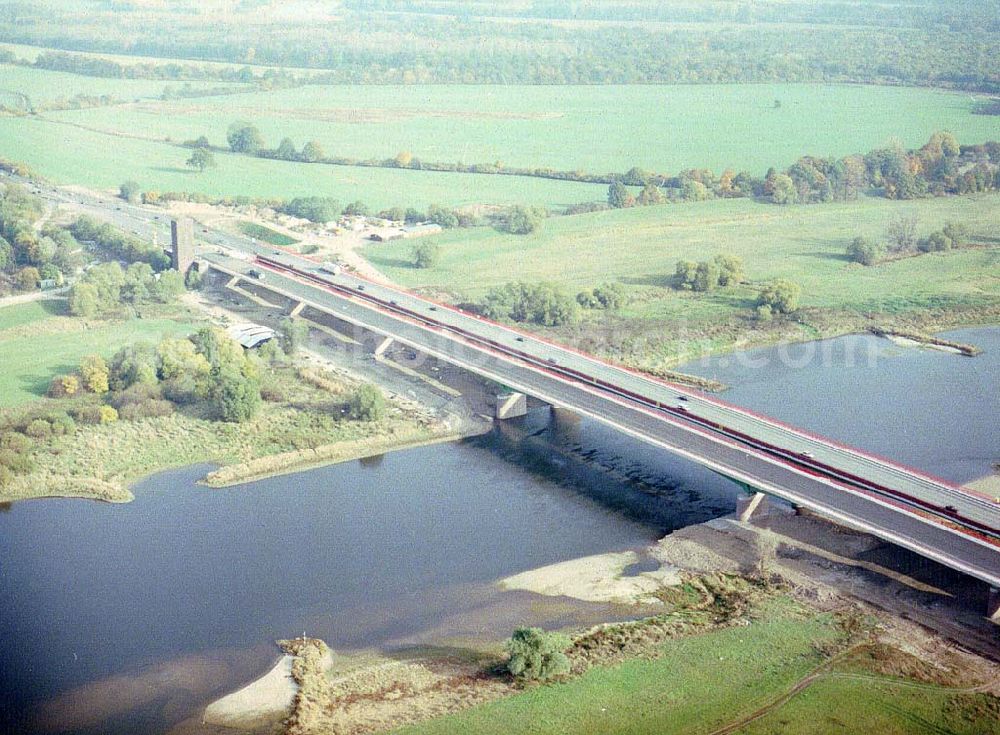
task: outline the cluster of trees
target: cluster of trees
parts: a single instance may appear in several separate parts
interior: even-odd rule
[[[176,299],[185,289],[184,277],[178,272],[170,269],[156,274],[147,262],[132,263],[123,269],[117,260],[91,266],[69,290],[68,302],[71,315],[89,318],[117,313],[123,304],[135,306],[152,302],[169,303]]]
[[[743,259],[738,256],[732,255],[717,255],[713,260],[697,262],[685,260],[677,261],[675,273],[675,284],[677,288],[703,292],[713,290],[717,287],[726,287],[740,284],[745,278]]]
[[[968,228],[962,223],[949,221],[939,230],[934,231],[922,238],[917,237],[917,218],[913,216],[900,216],[890,221],[886,228],[884,240],[875,240],[860,236],[853,239],[845,251],[851,260],[866,266],[875,265],[885,260],[908,256],[920,253],[947,251],[967,245],[969,234]]]
[[[0,33],[9,41],[74,50],[323,69],[308,78],[313,83],[450,83],[531,84],[804,82],[808,81],[930,84],[997,92],[995,3],[785,3],[769,0],[751,3],[543,2],[508,4],[421,0],[392,3],[375,0],[355,0],[334,16],[304,12],[300,18],[282,18],[281,29],[262,33],[254,3],[239,3],[232,14],[197,16],[198,8],[115,2],[80,13],[71,6],[36,7],[29,3],[8,3],[0,17]],[[131,64],[59,54],[34,62],[44,67],[119,78],[140,77],[167,79],[229,78],[233,81],[264,81],[270,72],[202,67],[187,61],[170,64]],[[125,24],[132,30],[126,39],[107,33],[107,28]],[[565,19],[615,20],[611,23],[564,24]],[[532,17],[532,23],[511,22],[499,16]],[[807,25],[809,34],[794,32]]]
[[[499,287],[492,288],[478,305],[478,309],[484,316],[494,319],[508,319],[518,322],[530,322],[545,326],[556,326],[574,322],[578,317],[578,304],[574,299],[566,294],[556,284],[548,283],[527,284],[522,282],[511,282]]]
[[[627,296],[623,285],[616,282],[602,284],[592,289],[583,291],[577,294],[576,301],[583,308],[594,310],[617,310],[626,304]]]
[[[697,201],[713,198],[749,197],[778,204],[811,203],[848,200],[857,197],[861,192],[878,193],[890,199],[911,199],[930,195],[961,194],[1000,188],[1000,143],[991,141],[980,145],[961,146],[950,132],[935,132],[921,149],[907,151],[897,146],[873,150],[864,155],[856,154],[838,159],[804,156],[782,172],[771,167],[761,179],[746,171],[727,170],[718,176],[708,169],[690,169],[673,176],[652,173],[636,168],[617,176],[608,189],[608,204],[612,209],[670,201]],[[630,187],[644,187],[636,196]]]
[[[206,401],[217,419],[232,422],[246,421],[254,416],[261,402],[259,369],[255,361],[246,355],[240,345],[218,328],[206,327],[187,338],[165,338],[156,345],[142,340],[123,347],[108,362],[98,355],[86,355],[75,374],[55,376],[50,387],[52,397],[71,397],[80,393],[93,393],[103,402],[89,407],[101,424],[121,419],[129,420],[167,415],[178,405]]]
[[[775,314],[790,314],[798,309],[802,290],[798,284],[792,281],[784,279],[778,279],[764,287],[759,293],[756,305],[756,314],[759,320],[769,320]]]
[[[521,627],[516,629],[506,645],[508,657],[507,670],[516,679],[522,681],[543,681],[567,674],[570,670],[570,662],[565,652],[573,643],[569,637],[561,633],[547,632],[539,628]]]
[[[105,257],[112,257],[130,263],[145,262],[154,270],[158,272],[171,268],[171,260],[162,247],[139,239],[125,233],[109,223],[105,223],[88,216],[81,216],[70,226],[70,230],[77,240],[88,245]]]
[[[79,268],[83,259],[80,245],[70,232],[59,226],[47,224],[39,228],[39,222],[44,212],[44,205],[40,199],[30,194],[22,187],[8,184],[0,193],[0,280],[20,290],[32,290],[38,287],[43,279],[59,285]]]

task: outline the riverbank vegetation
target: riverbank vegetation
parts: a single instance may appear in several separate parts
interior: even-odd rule
[[[200,316],[179,306],[161,306],[141,319],[90,320],[66,315],[65,302],[51,301],[0,308],[0,394],[6,407],[0,410],[0,499],[13,500],[44,496],[82,496],[118,501],[131,499],[127,484],[154,471],[201,461],[234,465],[217,471],[216,484],[391,450],[401,444],[415,444],[448,434],[437,422],[385,400],[380,392],[346,377],[316,369],[300,369],[275,345],[252,357],[218,330],[198,325]],[[294,351],[295,332],[289,327],[283,342]]]
[[[794,599],[771,579],[712,573],[686,576],[682,585],[663,589],[664,613],[637,621],[603,625],[569,634],[519,628],[507,643],[504,654],[452,654],[444,661],[441,652],[395,661],[378,661],[359,668],[348,659],[338,658],[331,669],[324,661],[325,645],[312,639],[300,639],[290,650],[303,652],[293,673],[303,687],[286,722],[286,732],[303,735],[337,732],[369,733],[391,731],[411,735],[441,733],[504,733],[514,731],[545,733],[701,733],[715,729],[738,732],[751,722],[835,722],[839,709],[826,709],[833,699],[854,696],[861,703],[851,724],[872,721],[891,733],[929,711],[925,695],[942,706],[929,721],[967,735],[987,731],[999,705],[996,697],[982,692],[977,677],[926,663],[880,640],[876,620],[849,606],[832,612],[816,609]],[[895,697],[892,708],[878,710],[889,695]]]

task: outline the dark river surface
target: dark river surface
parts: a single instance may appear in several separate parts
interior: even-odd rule
[[[476,439],[415,449],[215,491],[194,484],[208,468],[192,467],[153,476],[135,486],[136,500],[123,506],[57,498],[17,503],[0,513],[0,732],[156,733],[197,714],[207,701],[261,675],[277,658],[273,640],[305,633],[326,639],[336,649],[398,649],[504,638],[519,623],[556,626],[597,621],[627,614],[615,606],[540,600],[529,593],[499,591],[493,582],[512,573],[580,556],[642,547],[670,530],[732,512],[738,488],[719,476],[587,421],[543,408]],[[979,344],[986,353],[973,359],[923,349],[899,348],[886,341],[862,336],[752,352],[685,366],[684,370],[718,378],[733,386],[724,398],[960,482],[986,474],[1000,453],[997,431],[1000,328],[952,332],[951,338]]]

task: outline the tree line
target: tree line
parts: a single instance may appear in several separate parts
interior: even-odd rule
[[[259,130],[247,121],[232,122],[227,133],[228,151],[270,159],[311,163],[534,177],[609,185],[607,204],[613,208],[658,204],[667,201],[698,201],[713,198],[747,197],[778,204],[810,203],[850,200],[863,192],[879,194],[891,199],[910,199],[931,195],[972,193],[1000,188],[1000,143],[991,140],[982,144],[960,146],[954,135],[946,131],[936,131],[922,148],[911,150],[890,146],[839,158],[804,155],[785,170],[769,169],[762,177],[729,168],[718,175],[708,169],[688,169],[672,175],[634,167],[625,172],[598,174],[542,168],[510,167],[499,164],[426,163],[405,150],[392,158],[364,160],[326,155],[320,142],[310,141],[299,151],[292,140],[285,137],[276,149],[269,149]],[[212,149],[206,136],[183,143],[194,149]],[[642,188],[637,194],[628,187]]]
[[[239,7],[229,18],[200,23],[185,15],[144,5],[132,7],[118,3],[83,14],[51,5],[41,10],[23,2],[0,6],[0,34],[8,41],[71,50],[318,69],[311,81],[326,83],[396,84],[431,83],[558,84],[802,82],[854,82],[945,86],[998,92],[996,5],[990,2],[902,4],[848,3],[683,3],[537,3],[513,4],[407,3],[421,8],[404,15],[362,2],[318,24],[309,14],[284,20],[280,32],[261,33],[257,22],[249,22],[253,6]],[[116,65],[93,59],[86,68],[94,74],[184,79],[208,73],[190,62]],[[600,21],[605,13],[616,22],[567,26],[560,21],[567,16]],[[126,20],[131,30],[127,39],[106,32],[108,27]],[[697,21],[659,27],[654,21],[680,17]],[[510,22],[497,14],[533,17],[533,23]],[[788,29],[787,23],[808,23],[809,34]],[[240,75],[243,68],[210,73]],[[631,24],[617,23],[624,17],[645,21]]]

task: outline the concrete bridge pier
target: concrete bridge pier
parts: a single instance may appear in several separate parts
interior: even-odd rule
[[[527,395],[517,392],[502,394],[496,396],[495,418],[502,420],[524,416],[527,412]]]
[[[1000,624],[1000,588],[990,586],[988,591],[987,598],[987,604],[986,617],[994,623]]]
[[[393,337],[385,337],[381,342],[375,349],[374,353],[374,357],[377,359],[381,358],[388,349],[393,343]]]
[[[737,501],[737,514],[738,520],[742,523],[748,523],[756,513],[761,512],[766,508],[766,494],[756,490],[752,495],[740,496]]]
[[[290,312],[289,316],[293,318],[299,316],[305,306],[305,302],[299,301]]]

